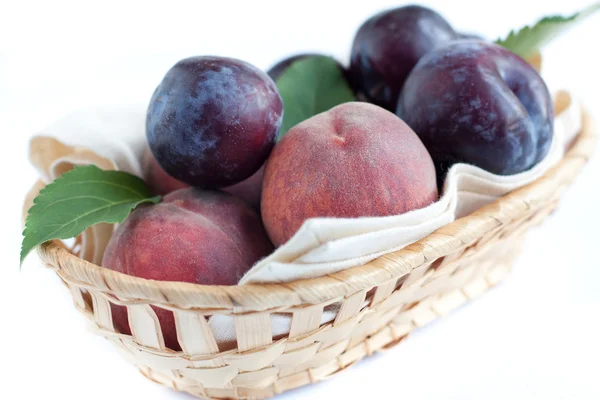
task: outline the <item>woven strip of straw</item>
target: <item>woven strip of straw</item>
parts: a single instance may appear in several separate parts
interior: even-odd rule
[[[42,260],[56,272],[71,291],[76,306],[92,320],[97,332],[107,338],[150,379],[173,388],[201,397],[224,399],[264,398],[326,378],[366,356],[396,344],[413,330],[447,313],[496,284],[508,273],[528,229],[542,222],[556,207],[561,195],[589,158],[594,147],[595,137],[589,116],[584,113],[582,130],[562,161],[538,180],[443,228],[405,249],[384,256],[365,265],[318,278],[286,283],[224,287],[146,280],[128,276],[99,267],[79,258],[58,242],[47,243],[38,249]],[[206,318],[216,314],[228,314],[235,322],[237,346],[220,351]],[[151,306],[173,310],[182,351],[176,352],[166,348],[155,312]],[[113,327],[110,303],[127,306],[133,337],[117,333]],[[282,337],[272,337],[271,320],[274,314],[290,316],[291,331]],[[338,311],[333,321],[321,325],[321,317],[326,307]]]

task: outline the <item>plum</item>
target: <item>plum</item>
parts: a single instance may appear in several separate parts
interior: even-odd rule
[[[283,104],[275,83],[264,73],[248,63],[230,58],[204,56],[183,59],[171,68],[155,91],[148,107],[146,131],[150,148],[160,166],[171,176],[189,185],[204,188],[218,188],[233,185],[253,175],[264,163],[271,151],[277,137],[282,120]]]
[[[464,40],[450,43],[425,55],[409,75],[402,90],[397,107],[397,113],[419,136],[431,154],[438,170],[438,177],[442,179],[448,168],[455,163],[467,163],[475,165],[495,174],[509,175],[528,170],[542,159],[549,151],[553,132],[553,108],[550,94],[543,80],[533,67],[520,57],[506,49],[496,45],[475,40]]]
[[[352,84],[355,88],[365,96],[367,100],[389,110],[394,111],[401,88],[407,76],[422,56],[433,49],[450,41],[459,39],[463,36],[456,32],[442,16],[430,9],[419,6],[411,5],[382,12],[368,19],[359,29],[354,39],[351,52],[351,60],[349,72]]]
[[[111,239],[104,255],[102,266],[106,268],[133,276],[147,279],[196,283],[208,285],[235,285],[255,262],[269,254],[273,248],[262,225],[259,215],[241,200],[222,192],[189,188],[176,191],[164,197],[162,203],[136,208],[117,230]],[[166,346],[174,350],[179,350],[173,314],[169,311],[154,307],[161,325]],[[112,312],[115,328],[122,333],[131,334],[125,307],[113,305]]]
[[[432,159],[415,133],[400,119],[392,113],[372,104],[356,102],[342,104],[302,122],[290,129],[276,145],[266,165],[263,186],[261,209],[266,230],[275,245],[281,245],[291,238],[307,218],[317,217],[356,218],[366,216],[381,216],[396,215],[427,206],[438,199],[435,168]]]

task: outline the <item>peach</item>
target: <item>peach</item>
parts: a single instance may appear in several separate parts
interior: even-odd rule
[[[164,195],[179,189],[191,187],[189,185],[170,176],[158,163],[148,148],[143,157],[142,164],[146,183],[153,193]],[[248,178],[238,183],[222,189],[222,190],[242,199],[256,210],[260,211],[260,204],[262,189],[262,182],[264,171],[264,164],[259,170]]]
[[[189,185],[172,177],[159,165],[149,148],[147,148],[143,156],[142,163],[142,168],[144,175],[145,181],[147,185],[154,194],[165,195],[176,190],[190,187]]]
[[[273,243],[278,246],[290,239],[307,219],[315,217],[331,217],[348,218],[396,215],[424,207],[438,199],[436,172],[431,157],[417,135],[400,119],[389,111],[372,104],[353,102],[343,104],[309,119],[290,129],[276,145],[266,165],[261,206],[263,221]]]
[[[113,235],[104,255],[103,267],[130,275],[153,280],[189,282],[210,285],[235,285],[254,263],[271,252],[273,248],[267,237],[258,215],[240,199],[226,193],[196,189],[182,189],[165,196],[162,202],[156,205],[142,206],[133,211]],[[173,315],[171,311],[155,308],[167,347],[179,351]],[[116,329],[125,334],[130,334],[126,308],[113,305],[113,318]]]
[[[257,211],[260,211],[260,206],[262,191],[262,185],[264,173],[264,164],[260,169],[248,178],[236,184],[222,189],[222,190],[231,194],[244,200]]]

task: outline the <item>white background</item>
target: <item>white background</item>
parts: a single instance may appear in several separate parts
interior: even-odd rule
[[[400,2],[373,0],[357,2],[339,1],[189,1],[133,2],[123,1],[74,2],[57,1],[0,1],[0,121],[1,203],[0,334],[0,398],[7,399],[166,399],[190,399],[147,381],[113,351],[109,343],[86,332],[85,320],[73,308],[68,294],[51,271],[40,267],[36,256],[29,257],[20,274],[18,263],[21,205],[25,194],[37,175],[26,159],[28,137],[65,113],[80,106],[113,103],[145,103],[167,69],[179,59],[192,55],[215,54],[241,58],[265,69],[283,56],[302,51],[317,51],[334,54],[346,63],[354,31],[366,17]],[[511,278],[482,298],[418,332],[392,350],[365,361],[326,382],[283,395],[281,399],[350,399],[369,398],[448,399],[600,399],[600,239],[598,234],[600,194],[600,162],[595,157],[565,197],[560,209],[543,227],[532,234]],[[545,75],[553,88],[568,87],[600,118],[600,63],[597,59],[600,15],[553,43],[545,52]],[[425,1],[446,16],[455,27],[494,38],[548,13],[570,13],[590,3],[586,1],[453,1]]]

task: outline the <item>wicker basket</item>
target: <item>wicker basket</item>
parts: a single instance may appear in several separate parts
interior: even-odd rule
[[[589,115],[583,114],[583,129],[562,161],[538,180],[443,228],[405,249],[383,256],[365,265],[319,278],[286,283],[224,287],[144,280],[108,270],[80,259],[75,252],[54,241],[38,248],[42,260],[57,273],[71,291],[76,307],[92,320],[98,333],[106,337],[151,380],[196,396],[223,399],[265,398],[304,385],[325,379],[372,353],[396,344],[414,329],[444,315],[495,285],[508,273],[529,228],[539,224],[555,209],[562,194],[592,154],[595,138]],[[213,314],[228,314],[234,319],[238,347],[221,352],[206,321]],[[159,323],[151,305],[174,311],[181,352],[175,352],[165,348]],[[110,303],[127,306],[133,335],[129,336],[114,332]],[[284,337],[272,337],[271,319],[274,314],[285,314],[291,317],[291,331]],[[339,311],[332,322],[320,324],[325,307]]]

